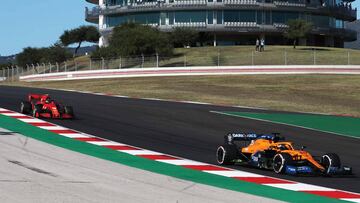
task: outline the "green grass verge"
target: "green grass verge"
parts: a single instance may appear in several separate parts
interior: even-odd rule
[[[253,119],[263,120],[278,123],[282,123],[284,124],[298,126],[306,128],[313,129],[325,132],[328,132],[350,137],[360,138],[360,118],[345,117],[324,115],[315,115],[293,114],[271,113],[259,113],[237,112],[220,112],[223,114]]]
[[[360,64],[359,50],[339,48],[321,47],[315,47],[299,46],[295,49],[291,46],[266,46],[265,52],[255,52],[254,46],[247,46],[241,45],[243,46],[194,47],[190,48],[178,48],[174,50],[174,55],[170,57],[160,57],[159,66],[165,67],[180,66],[215,66],[220,65],[224,66],[247,65],[331,65],[347,65],[349,64],[356,65]],[[124,57],[120,60],[115,59],[106,61],[103,68],[117,68],[121,65],[123,67],[156,67],[157,62],[155,56],[144,57],[144,64],[142,64],[142,59],[140,56],[136,58],[126,58]],[[89,57],[83,57],[76,60],[78,70],[85,70],[89,69],[90,59]],[[101,60],[94,60],[91,65],[93,69],[101,69],[102,65]],[[74,65],[74,62],[69,62],[69,67]]]
[[[333,114],[350,114],[360,117],[360,75],[260,75],[232,76],[197,76],[163,77],[127,78],[90,80],[71,81],[22,83],[10,84],[14,85],[50,88],[71,89],[108,93],[140,98],[155,98],[181,100],[186,100],[219,104],[261,107],[276,110],[307,112],[313,112]]]
[[[208,185],[255,195],[290,202],[317,202],[319,203],[344,202],[339,200],[298,192],[275,188],[241,181],[230,178],[214,175],[177,166],[149,160],[139,157],[130,155],[109,149],[79,141],[64,137],[36,127],[29,125],[18,120],[6,116],[0,115],[0,127],[4,128],[47,143],[60,147],[84,154],[111,161],[133,167],[186,180]]]

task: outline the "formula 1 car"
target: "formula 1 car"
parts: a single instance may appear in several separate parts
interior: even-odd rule
[[[43,117],[44,118],[53,118],[66,119],[70,119],[74,118],[74,112],[72,107],[70,106],[65,106],[51,99],[49,95],[47,94],[29,94],[28,97],[28,101],[25,101],[21,102],[21,107],[20,109],[22,114],[29,114],[37,118]]]
[[[280,137],[278,133],[269,134],[239,133],[230,133],[224,137],[224,145],[222,145],[217,148],[216,156],[218,164],[222,165],[245,164],[259,168],[272,170],[277,173],[283,173],[291,175],[322,175],[326,176],[337,175],[348,175],[352,174],[352,167],[342,166],[338,155],[334,153],[329,153],[325,154],[320,157],[314,157],[309,153],[305,151],[303,146],[300,150],[295,150],[291,142],[285,142],[285,137]],[[243,144],[239,147],[237,143]]]

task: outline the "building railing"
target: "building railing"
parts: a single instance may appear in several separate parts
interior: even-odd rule
[[[299,7],[306,7],[306,4],[304,3],[296,3],[285,1],[274,1],[273,3],[277,6],[285,6],[290,7],[288,6]]]
[[[258,24],[255,22],[224,22],[224,26],[227,27],[258,27]]]
[[[175,22],[173,26],[176,27],[205,27],[207,26],[206,22]]]
[[[253,5],[257,4],[257,1],[255,0],[224,0],[224,4],[235,5]]]
[[[295,52],[289,51],[268,51],[265,45],[265,51],[261,52],[253,51],[244,51],[236,55],[228,55],[220,51],[216,52],[207,52],[200,55],[189,56],[180,54],[173,57],[165,57],[157,55],[145,56],[139,56],[112,58],[104,59],[106,58],[93,59],[89,58],[78,60],[72,60],[61,63],[52,63],[30,64],[23,67],[15,66],[11,66],[0,70],[0,80],[13,81],[17,81],[20,76],[51,73],[94,70],[113,69],[146,68],[177,67],[206,66],[212,66],[215,68],[218,66],[272,65],[360,65],[360,58],[356,52],[335,52],[331,54],[327,51],[318,50],[314,49],[313,51],[299,49]]]
[[[296,2],[290,1],[273,0],[269,1],[263,0],[224,0],[221,2],[214,1],[209,3],[207,0],[173,0],[173,1],[166,3],[162,1],[155,1],[151,2],[141,1],[134,1],[134,2],[122,5],[116,5],[103,7],[97,6],[92,9],[88,9],[89,12],[93,12],[95,14],[88,14],[91,15],[95,15],[100,12],[104,10],[115,10],[123,7],[127,9],[131,8],[144,7],[170,7],[175,6],[198,5],[214,5],[214,4],[218,5],[222,4],[227,5],[260,5],[260,3],[264,3],[273,4],[276,6],[288,6],[297,7],[326,8],[340,12],[350,13],[352,15],[357,13],[357,9],[353,9],[350,5],[344,5],[340,4],[336,5],[318,4],[306,4],[305,1],[300,1]]]

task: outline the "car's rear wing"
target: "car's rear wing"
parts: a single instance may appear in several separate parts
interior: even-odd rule
[[[44,96],[49,96],[46,94],[29,94],[28,97],[29,102],[30,101],[35,100],[39,100]]]
[[[235,141],[250,141],[258,139],[262,139],[271,140],[275,142],[282,140],[286,140],[284,139],[286,138],[278,136],[281,134],[277,133],[265,134],[247,133],[228,133],[224,138],[225,143],[232,144],[234,144]]]

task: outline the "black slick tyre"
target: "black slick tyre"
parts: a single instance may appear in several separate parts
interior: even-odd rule
[[[286,165],[291,165],[293,162],[291,155],[290,155],[286,153],[278,153],[280,154],[276,154],[273,159],[273,169],[275,173],[285,173],[286,167]]]
[[[235,163],[234,160],[237,159],[238,155],[238,150],[236,146],[237,145],[222,145],[217,148],[216,156],[218,165],[219,164],[222,165],[232,165]]]
[[[31,103],[27,101],[23,101],[22,103],[21,101],[20,112],[23,114],[30,114],[32,109],[32,107]]]
[[[333,153],[326,153],[328,154],[324,154],[321,158],[321,163],[322,165],[325,169],[325,173],[328,174],[330,173],[330,167],[334,167],[339,168],[341,166],[341,162],[339,156],[337,154]]]
[[[41,111],[42,113],[42,107],[44,107],[40,104],[36,104],[38,105],[35,105],[33,111],[32,112],[32,116],[36,118],[39,118],[40,116]]]
[[[74,112],[72,107],[70,106],[65,106],[64,109],[64,113],[69,115],[73,117],[74,117]]]

